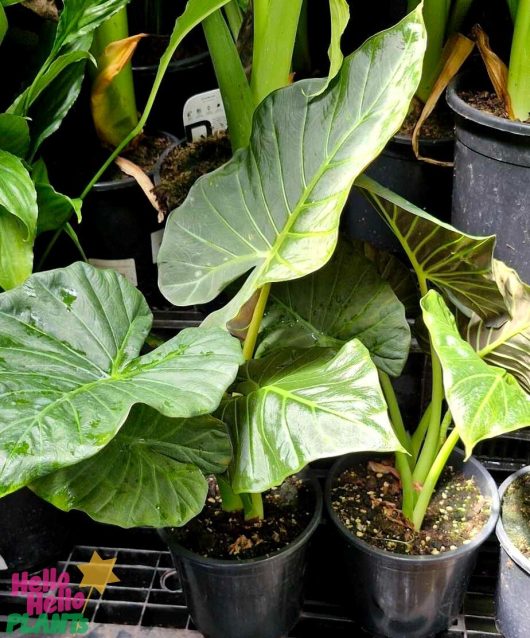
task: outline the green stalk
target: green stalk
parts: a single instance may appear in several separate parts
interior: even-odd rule
[[[428,426],[430,422],[431,408],[430,402],[422,417],[418,426],[412,436],[411,442],[413,459],[414,465],[416,462],[420,451],[424,441]]]
[[[441,61],[449,12],[450,4],[450,0],[424,0],[423,15],[427,32],[427,47],[424,59],[422,75],[420,83],[418,87],[417,96],[424,102],[426,102],[431,93],[435,81],[441,69]]]
[[[247,521],[260,520],[264,518],[264,511],[262,495],[259,493],[240,494],[242,500],[245,514],[245,520]]]
[[[311,69],[311,58],[309,42],[308,25],[308,0],[303,0],[303,2],[298,25],[293,56],[293,61],[292,65],[294,70],[298,72],[310,73]]]
[[[474,0],[455,0],[450,15],[446,36],[449,37],[459,32]]]
[[[440,449],[444,444],[447,437],[447,432],[452,420],[452,416],[450,411],[448,410],[445,414],[442,421],[439,433],[439,437],[438,448]]]
[[[132,67],[130,61],[113,80],[105,95],[107,100],[111,103],[113,117],[112,140],[120,140],[138,125],[138,115],[136,103]],[[101,24],[95,31],[91,51],[98,64],[107,46],[111,43],[128,37],[129,33],[126,7],[124,7]],[[97,69],[92,67],[92,76],[97,75]]]
[[[246,361],[252,359],[261,323],[267,302],[270,291],[271,285],[270,283],[265,285],[261,288],[260,293],[246,336],[243,347],[243,356]]]
[[[268,0],[268,2],[255,2],[254,9],[255,24],[252,75],[251,85],[255,103],[258,104],[273,91],[288,84],[298,24],[303,0]]]
[[[431,467],[416,504],[414,508],[413,523],[416,530],[420,530],[429,504],[433,493],[439,478],[445,466],[450,455],[459,440],[458,432],[454,429],[438,453]]]
[[[229,482],[221,475],[216,475],[216,478],[222,502],[222,509],[227,512],[235,512],[243,510],[243,501],[240,495],[234,492]]]
[[[243,22],[243,15],[239,6],[237,0],[231,0],[230,4],[225,5],[224,10],[229,27],[232,34],[233,40],[237,42],[238,35]]]
[[[8,28],[8,23],[7,19],[3,5],[0,4],[0,43],[2,42],[4,38]]]
[[[231,143],[233,151],[247,146],[250,138],[254,103],[250,89],[240,57],[230,31],[221,11],[217,10],[203,21],[203,28],[221,92],[226,113]]]
[[[530,0],[519,0],[515,22],[508,76],[508,91],[510,98],[512,112],[515,118],[524,122],[530,118]]]

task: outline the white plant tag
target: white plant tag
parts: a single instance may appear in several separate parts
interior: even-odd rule
[[[152,258],[153,264],[156,264],[158,254],[161,244],[164,232],[164,229],[161,229],[151,233],[151,240]]]
[[[2,556],[0,554],[0,571],[5,570],[9,569],[8,568],[6,563]]]
[[[227,126],[227,120],[221,94],[218,88],[210,91],[204,92],[191,97],[186,101],[183,111],[183,119],[184,125],[188,139],[195,141],[210,134],[226,130]]]
[[[125,277],[136,287],[138,283],[135,262],[134,258],[110,260],[98,259],[93,259],[91,258],[87,261],[96,268],[107,269],[111,269],[121,274]]]

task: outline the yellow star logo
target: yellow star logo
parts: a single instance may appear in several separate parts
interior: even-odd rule
[[[108,559],[101,558],[98,553],[94,551],[89,563],[82,564],[77,566],[83,575],[80,587],[85,587],[96,588],[103,595],[107,584],[119,582],[119,578],[111,571],[115,567],[116,558]]]

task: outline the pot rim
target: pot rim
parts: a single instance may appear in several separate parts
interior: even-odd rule
[[[321,521],[323,506],[323,495],[321,486],[316,478],[304,476],[306,477],[300,477],[303,482],[311,485],[313,489],[315,497],[315,504],[313,516],[304,530],[294,541],[282,548],[268,555],[253,558],[238,560],[205,557],[189,550],[178,543],[173,542],[170,546],[171,552],[175,551],[177,555],[191,561],[209,566],[223,566],[227,568],[235,570],[266,561],[273,561],[293,553],[309,540]],[[163,539],[168,545],[166,528],[161,528],[160,533]]]
[[[437,139],[433,138],[428,138],[420,136],[418,141],[420,145],[429,148],[434,148],[438,146],[451,145],[455,143],[455,136],[442,137]],[[412,147],[412,136],[398,132],[391,138],[391,142],[405,146],[409,146]]]
[[[136,180],[132,177],[124,174],[124,176],[118,180],[108,180],[96,182],[91,190],[95,192],[103,192],[114,191],[131,187],[137,184]],[[166,131],[155,131],[155,135],[157,134],[165,136],[168,140],[169,144],[167,148],[163,151],[155,163],[154,167],[146,174],[151,178],[153,178],[160,159],[163,155],[177,143],[182,142],[174,135]]]
[[[509,537],[504,527],[502,520],[502,505],[501,507],[501,515],[498,520],[495,531],[498,540],[502,548],[519,567],[530,574],[530,559],[524,556],[521,551],[517,549]],[[498,491],[501,505],[506,491],[513,482],[521,476],[526,474],[530,474],[530,464],[518,470],[505,479],[500,486]]]
[[[366,453],[353,453],[339,459],[332,467],[327,478],[325,488],[325,502],[328,513],[335,526],[348,541],[366,553],[374,554],[383,559],[389,560],[404,564],[421,563],[430,564],[441,563],[455,559],[462,555],[470,553],[483,543],[493,531],[497,522],[500,506],[500,502],[495,481],[483,465],[473,456],[464,462],[475,467],[484,475],[490,494],[483,495],[490,498],[491,511],[489,518],[481,530],[468,543],[448,552],[443,552],[437,555],[409,555],[399,554],[380,549],[353,535],[351,531],[343,524],[332,505],[331,498],[331,489],[338,473],[349,460],[353,460],[361,454],[366,455]],[[450,459],[456,455],[465,459],[465,453],[456,447],[451,454]]]
[[[509,120],[489,113],[476,108],[470,105],[461,98],[459,96],[457,92],[465,82],[466,78],[470,77],[468,73],[464,73],[456,76],[450,83],[446,92],[446,100],[448,105],[455,113],[464,118],[482,126],[523,137],[530,137],[530,123]]]

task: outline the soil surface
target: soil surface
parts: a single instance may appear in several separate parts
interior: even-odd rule
[[[454,134],[454,122],[449,109],[440,103],[434,110],[424,123],[420,132],[420,139],[436,140],[452,138]],[[421,114],[423,107],[423,103],[414,97],[409,111],[398,133],[411,137],[417,122]]]
[[[444,471],[432,499],[421,532],[416,532],[401,512],[401,486],[398,474],[392,464],[394,459],[387,458],[356,465],[339,475],[337,485],[332,491],[332,503],[342,522],[357,537],[378,548],[401,554],[420,555],[435,555],[455,549],[469,542],[483,527],[490,515],[490,505],[480,492],[474,480],[466,478],[448,465]]]
[[[314,512],[315,503],[311,488],[301,481],[294,478],[287,479],[280,487],[272,489],[263,495],[265,516],[263,520],[246,522],[242,513],[229,513],[222,510],[220,497],[215,479],[211,478],[209,482],[209,493],[204,510],[184,527],[173,530],[179,543],[191,551],[206,557],[215,558],[241,560],[268,555],[287,546],[301,534],[310,522]]]
[[[516,547],[525,557],[530,559],[530,472],[513,481],[506,491],[503,499],[502,510],[502,517],[503,525],[508,536],[512,542]]]
[[[196,142],[174,147],[165,158],[160,171],[160,183],[155,187],[154,192],[160,204],[167,213],[181,205],[185,199],[191,187],[199,177],[216,169],[233,157],[229,137],[224,132],[200,140]]]
[[[471,106],[477,109],[504,119],[510,119],[503,102],[499,99],[495,93],[491,91],[460,91],[458,94],[461,99]],[[530,117],[525,121],[530,124]]]

